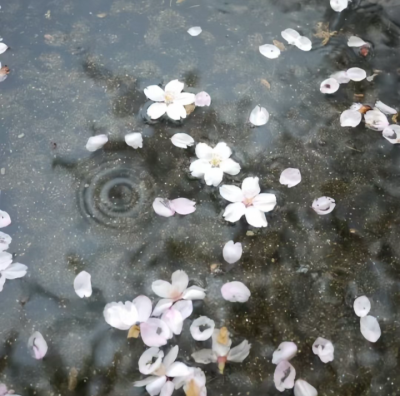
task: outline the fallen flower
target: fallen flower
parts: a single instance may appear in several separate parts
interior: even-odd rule
[[[388,125],[389,127],[389,122],[386,116],[379,110],[375,108],[375,109],[366,112],[364,116],[366,127],[373,130],[378,131],[383,131]]]
[[[135,149],[142,148],[143,146],[143,138],[141,133],[137,132],[135,132],[125,135],[125,141],[127,145]]]
[[[8,234],[1,232],[0,233],[0,252],[2,252],[8,249],[10,244],[11,244],[12,239]]]
[[[357,316],[362,317],[366,317],[369,312],[371,308],[371,304],[369,300],[366,296],[361,296],[357,298],[356,298],[353,305],[354,310]]]
[[[352,36],[348,38],[348,43],[347,43],[349,47],[361,47],[365,45],[370,45],[360,38],[356,36]]]
[[[185,105],[189,105],[195,102],[195,95],[191,93],[182,92],[184,87],[184,83],[177,80],[173,80],[165,86],[165,91],[157,85],[153,85],[145,88],[144,93],[149,99],[155,102],[146,110],[151,119],[158,119],[166,113],[168,117],[174,120],[178,120],[186,118],[186,112]]]
[[[40,332],[36,331],[35,331],[30,337],[28,341],[28,349],[29,349],[32,356],[33,357],[38,360],[43,359],[43,358],[46,354],[48,350],[48,346],[47,343]]]
[[[234,264],[235,262],[239,261],[241,257],[243,252],[242,245],[240,242],[235,243],[232,240],[227,242],[224,246],[223,250],[223,254],[224,260],[230,264]]]
[[[247,302],[251,295],[250,290],[242,282],[236,281],[232,281],[234,282],[229,282],[225,284],[221,287],[221,293],[224,299],[231,302],[238,302],[242,303]]]
[[[108,142],[108,138],[107,135],[103,134],[99,135],[97,135],[89,138],[86,145],[86,149],[91,152],[93,152],[101,148]]]
[[[11,224],[11,219],[8,213],[4,211],[0,210],[0,228],[2,228],[6,227]]]
[[[240,171],[241,167],[238,163],[230,158],[232,152],[225,142],[220,142],[213,148],[204,143],[197,143],[195,151],[198,159],[192,162],[190,166],[191,175],[199,178],[203,177],[207,185],[212,185],[215,187],[219,185],[223,178],[223,174],[226,173],[230,175],[237,175]]]
[[[200,317],[194,320],[190,327],[190,331],[193,338],[197,341],[204,341],[210,338],[212,335],[214,331],[215,327],[215,322],[209,318],[205,316],[200,316]]]
[[[189,135],[185,133],[176,133],[170,139],[173,144],[177,147],[183,148],[185,149],[189,147],[194,145],[195,142],[193,138]]]
[[[312,346],[313,353],[319,356],[321,361],[324,363],[327,363],[334,360],[334,347],[331,341],[328,340],[321,337],[318,337]]]
[[[0,293],[3,289],[3,287],[7,279],[11,280],[24,277],[26,275],[28,267],[26,265],[18,263],[12,263],[12,255],[9,253],[4,251],[0,253]]]
[[[0,43],[0,54],[4,53],[9,47],[5,44],[1,42]]]
[[[182,215],[186,215],[192,213],[196,211],[196,202],[185,198],[178,198],[173,200],[169,200],[165,198],[156,197],[153,203],[153,208],[156,213],[157,214],[164,217],[170,217],[177,213]]]
[[[382,113],[390,115],[393,115],[399,113],[395,109],[388,106],[382,102],[381,101],[377,101],[375,104],[375,108],[376,108],[382,112]]]
[[[265,227],[268,225],[264,212],[272,211],[276,205],[276,197],[274,194],[260,193],[259,181],[259,177],[248,177],[243,180],[241,190],[239,187],[232,185],[222,185],[219,190],[222,197],[231,202],[225,209],[223,216],[228,222],[236,222],[244,215],[245,215],[247,222],[254,227]]]
[[[82,271],[75,277],[74,282],[74,289],[77,295],[81,298],[85,297],[89,297],[92,295],[91,276],[88,272],[84,271]]]
[[[336,205],[335,201],[334,199],[329,197],[324,196],[319,198],[318,198],[313,201],[312,207],[317,214],[321,215],[325,215],[331,213],[334,209]]]
[[[295,382],[294,389],[294,396],[318,396],[318,392],[317,391],[312,385],[307,382],[303,380],[300,379]]]
[[[264,56],[270,59],[275,59],[279,57],[281,53],[280,49],[274,45],[270,44],[264,44],[266,45],[259,46],[259,52]]]
[[[360,330],[365,339],[373,343],[377,342],[381,335],[381,331],[380,326],[378,321],[375,317],[368,315],[360,318]]]
[[[330,94],[334,93],[339,89],[340,85],[338,81],[336,79],[332,78],[329,78],[325,80],[320,84],[320,91],[325,94]]]
[[[196,27],[192,27],[188,29],[187,33],[188,33],[192,36],[198,36],[202,31],[201,27],[197,26]]]
[[[260,126],[264,125],[268,122],[269,118],[269,113],[265,108],[258,105],[251,111],[249,119],[250,123],[256,126]]]
[[[273,364],[278,364],[283,361],[290,361],[297,353],[297,345],[293,342],[282,342],[274,352],[273,354],[272,361]]]
[[[348,7],[348,0],[330,0],[330,4],[332,9],[337,12],[341,12],[342,11]]]
[[[291,389],[294,387],[294,383],[296,374],[296,370],[294,368],[290,363],[286,361],[281,361],[277,366],[274,373],[274,381],[276,389],[283,393],[287,389]]]
[[[300,183],[301,181],[301,174],[298,168],[287,168],[281,173],[279,182],[281,183],[279,184],[285,185],[289,188],[293,187]]]
[[[383,137],[387,140],[392,144],[399,144],[400,142],[400,126],[398,125],[393,124],[385,128],[382,132]],[[395,138],[393,137],[394,135],[395,137]],[[0,241],[1,243],[1,239]]]

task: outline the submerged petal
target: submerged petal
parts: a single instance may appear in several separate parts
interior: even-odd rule
[[[91,152],[93,152],[101,148],[108,142],[108,138],[107,135],[103,134],[99,135],[93,136],[89,138],[86,145],[86,149]]]
[[[360,330],[365,339],[373,343],[377,342],[381,335],[381,331],[380,326],[378,321],[375,317],[368,315],[360,318]]]
[[[299,33],[296,30],[289,28],[281,32],[282,37],[290,44],[295,44],[296,40],[297,40],[301,37]]]
[[[337,12],[341,12],[342,11],[348,7],[348,0],[330,0],[330,4],[332,9]]]
[[[245,214],[246,210],[246,209],[245,205],[241,202],[236,202],[238,203],[233,203],[228,205],[225,209],[223,216],[224,217],[226,221],[232,222],[236,222],[237,221]]]
[[[279,184],[285,185],[290,188],[295,186],[301,182],[301,174],[298,168],[287,168],[281,173],[279,182],[281,183]]]
[[[347,76],[353,81],[361,81],[365,79],[366,77],[366,71],[360,68],[356,67],[355,67],[347,70]]]
[[[74,288],[77,295],[81,298],[86,297],[90,297],[92,294],[91,276],[88,272],[84,271],[82,271],[75,277],[74,282]]]
[[[245,212],[245,216],[248,223],[254,227],[260,228],[261,227],[267,227],[268,224],[265,215],[263,211],[254,206],[251,206],[246,208]]]
[[[185,198],[176,198],[178,199],[171,200],[170,203],[170,207],[177,213],[181,215],[186,215],[192,213],[196,211],[196,202]]]
[[[381,101],[377,101],[375,104],[375,107],[379,110],[385,114],[387,114],[392,115],[397,114],[397,110],[388,106],[382,102]]]
[[[312,385],[307,382],[303,380],[300,379],[295,382],[294,389],[294,396],[318,396],[318,392],[317,391]]]
[[[269,114],[266,108],[262,107],[258,105],[254,108],[250,114],[249,120],[252,124],[256,126],[260,126],[264,125],[268,122],[269,118]]]
[[[282,361],[290,361],[297,353],[297,345],[293,342],[282,342],[274,352],[273,354],[272,361],[273,364],[278,364]]]
[[[250,290],[241,282],[237,281],[233,281],[225,284],[221,287],[221,293],[224,299],[231,302],[238,302],[242,303],[247,302],[251,295]]]
[[[43,359],[43,358],[46,354],[48,350],[48,346],[47,343],[41,333],[37,331],[35,331],[30,337],[28,341],[28,349],[29,349],[32,356],[33,357],[38,360]]]
[[[340,122],[342,127],[355,127],[359,125],[362,119],[362,115],[359,111],[355,110],[346,110],[341,114],[340,118]]]
[[[176,211],[172,208],[171,203],[172,202],[167,199],[158,197],[154,200],[152,205],[155,212],[157,214],[164,217],[170,217],[174,215]]]
[[[287,389],[291,389],[294,387],[294,383],[296,374],[296,370],[294,368],[290,363],[286,361],[281,361],[277,366],[274,373],[274,381],[276,389],[282,392]]]
[[[328,340],[321,337],[318,337],[312,346],[312,350],[314,354],[318,355],[323,363],[327,363],[334,360],[334,347],[331,341]]]
[[[125,141],[127,145],[135,149],[144,147],[143,146],[143,138],[141,133],[136,132],[132,133],[125,135]]]
[[[197,27],[192,27],[188,29],[187,33],[188,33],[192,36],[198,36],[202,31],[201,27],[199,26],[195,26]]]
[[[303,51],[310,51],[312,48],[312,43],[310,39],[304,36],[301,36],[296,40],[294,44],[300,49]]]
[[[362,317],[363,317],[367,316],[371,308],[371,304],[369,299],[365,296],[361,296],[357,298],[356,298],[353,305],[354,310],[357,316]]]
[[[323,196],[313,201],[312,207],[317,214],[321,215],[325,215],[331,213],[334,209],[336,205],[336,204],[334,199],[329,197]]]
[[[193,338],[197,341],[204,341],[210,338],[212,335],[214,331],[215,327],[215,322],[209,318],[205,316],[202,316],[193,321],[193,322],[190,327],[190,332]],[[201,326],[204,329],[200,329]]]
[[[243,250],[242,248],[242,244],[239,242],[235,243],[231,240],[226,243],[223,248],[223,254],[224,260],[230,264],[234,264],[235,262],[239,261],[242,255]]]
[[[167,110],[167,106],[166,103],[152,103],[147,110],[147,114],[152,120],[157,119],[161,117],[165,114]]]
[[[189,135],[185,133],[175,133],[170,140],[176,147],[184,148],[185,149],[188,147],[193,146],[195,142],[193,138]]]
[[[0,228],[2,228],[6,227],[11,224],[11,219],[8,213],[4,211],[0,210]]]
[[[275,59],[279,57],[281,52],[279,48],[274,45],[270,44],[264,44],[266,45],[259,46],[259,52],[264,56],[270,59]]]
[[[164,90],[160,87],[156,85],[151,85],[144,89],[144,92],[147,98],[153,101],[158,102],[164,102],[165,100],[165,94]]]
[[[394,144],[399,144],[400,142],[400,126],[398,125],[393,124],[385,128],[382,133],[383,137],[391,143]],[[1,240],[0,242],[1,244]]]
[[[360,38],[356,36],[352,36],[348,38],[348,43],[347,43],[349,47],[360,47],[367,44],[365,41]]]
[[[195,106],[199,107],[210,106],[211,102],[211,98],[209,94],[207,92],[203,91],[195,95]]]
[[[340,85],[338,81],[334,78],[331,77],[323,81],[320,86],[320,91],[325,94],[330,94],[334,93],[339,89]]]

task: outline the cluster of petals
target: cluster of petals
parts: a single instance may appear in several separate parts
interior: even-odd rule
[[[370,44],[366,42],[362,39],[360,37],[354,36],[352,36],[348,38],[348,43],[347,43],[349,47],[355,47],[370,46]]]
[[[247,222],[254,227],[266,227],[268,224],[264,213],[267,212],[272,211],[276,205],[276,197],[274,194],[266,193],[260,193],[259,178],[257,177],[248,177],[243,180],[241,189],[240,187],[232,185],[222,185],[219,190],[222,197],[232,203],[228,205],[225,209],[223,216],[228,222],[237,222],[244,215],[245,215]]]
[[[311,40],[304,36],[301,36],[296,30],[289,28],[281,32],[282,37],[286,40],[289,44],[294,45],[298,48],[304,51],[310,51],[312,48],[312,44]]]
[[[32,357],[38,360],[39,360],[43,359],[46,354],[48,350],[48,346],[46,341],[40,332],[36,331],[30,336],[30,337],[27,345]]]
[[[339,88],[341,84],[347,84],[350,80],[355,81],[360,81],[364,80],[367,76],[365,70],[357,67],[354,67],[347,70],[348,71],[343,71],[337,72],[333,74],[327,79],[323,81],[320,85],[320,91],[325,94],[331,94],[336,92]]]
[[[360,319],[360,330],[365,339],[373,343],[377,342],[381,335],[381,331],[380,326],[378,320],[374,316],[368,315],[371,308],[371,304],[369,300],[366,296],[361,296],[356,298],[353,305],[356,314]]]
[[[3,287],[7,279],[11,280],[24,277],[27,272],[27,266],[23,264],[17,262],[13,264],[13,258],[12,254],[6,251],[2,251],[3,247],[8,248],[8,244],[12,241],[10,236],[2,232],[0,235],[0,293],[3,289]]]
[[[238,163],[230,158],[232,152],[225,142],[220,142],[213,148],[204,143],[197,143],[195,151],[198,159],[192,162],[190,166],[191,175],[198,178],[204,177],[206,184],[212,186],[216,187],[222,182],[224,173],[231,175],[237,175],[240,171],[241,167]]]
[[[160,216],[166,217],[170,217],[177,213],[181,215],[187,215],[196,211],[196,202],[190,200],[186,198],[178,198],[173,200],[169,200],[165,198],[156,197],[153,203],[153,208],[156,214]]]

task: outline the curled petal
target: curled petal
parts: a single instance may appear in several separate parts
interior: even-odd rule
[[[223,170],[220,168],[210,168],[205,172],[204,179],[207,185],[216,187],[222,182],[223,176]]]
[[[331,341],[328,340],[321,337],[318,337],[312,346],[312,349],[314,354],[318,355],[323,363],[327,363],[334,360],[334,347]]]
[[[181,293],[186,290],[187,287],[189,282],[189,278],[185,271],[181,270],[178,270],[173,273],[171,277],[172,285],[177,292]]]
[[[154,120],[159,118],[163,116],[166,112],[167,111],[167,107],[166,103],[154,103],[150,105],[147,110],[147,114],[150,118]]]
[[[11,219],[8,213],[4,211],[0,210],[0,228],[3,228],[11,224]]]
[[[304,36],[301,36],[296,40],[294,44],[301,50],[304,51],[310,51],[312,48],[312,43],[310,39]]]
[[[270,59],[275,59],[279,57],[281,52],[279,48],[274,45],[270,44],[264,44],[266,45],[259,46],[259,52],[264,56]]]
[[[30,337],[28,341],[28,349],[29,349],[32,356],[33,357],[38,360],[43,359],[43,358],[46,354],[48,350],[48,346],[47,343],[40,332],[36,331],[35,331]]]
[[[251,346],[247,340],[244,340],[244,341],[235,347],[231,349],[230,350],[227,356],[227,361],[237,362],[239,363],[244,361],[249,354]]]
[[[77,295],[81,298],[85,297],[89,297],[92,295],[91,276],[88,272],[84,271],[82,271],[75,277],[74,282],[74,288]]]
[[[181,93],[184,87],[184,83],[179,81],[179,80],[176,79],[171,81],[165,86],[165,92],[171,93],[176,95]]]
[[[99,135],[97,135],[89,138],[86,145],[86,149],[91,152],[93,152],[101,148],[108,142],[108,138],[107,135],[103,134]]]
[[[269,114],[265,107],[261,107],[259,105],[254,108],[250,114],[249,120],[252,124],[256,126],[260,126],[264,125],[268,122],[269,118]]]
[[[26,265],[18,263],[13,263],[4,270],[2,272],[2,276],[6,279],[15,279],[23,277],[26,275],[28,267]]]
[[[153,201],[152,207],[153,206],[154,211],[159,215],[165,217],[170,217],[174,215],[175,211],[172,207],[171,203],[172,202],[167,199],[158,197]]]
[[[175,133],[170,140],[176,147],[178,147],[186,149],[186,148],[194,145],[194,139],[189,135],[185,133]]]
[[[165,322],[172,332],[173,333],[177,335],[181,334],[183,325],[183,318],[181,314],[178,310],[174,309],[174,306],[173,306],[169,309],[162,315],[161,320]]]
[[[166,112],[169,118],[173,120],[178,121],[182,118],[186,118],[186,111],[183,104],[177,103],[173,103],[167,106]]]
[[[235,262],[239,261],[241,257],[243,252],[242,245],[240,242],[235,243],[232,240],[227,242],[224,246],[223,250],[223,254],[224,260],[230,264],[234,264]]]
[[[201,300],[205,298],[205,289],[201,288],[197,286],[191,286],[184,291],[182,295],[182,298],[186,300]]]
[[[334,209],[336,205],[334,199],[329,197],[323,196],[313,201],[312,207],[317,214],[321,215],[325,215],[331,213]]]
[[[211,102],[211,98],[209,94],[207,92],[203,91],[195,95],[195,106],[199,107],[210,106]]]
[[[336,79],[332,78],[328,78],[321,83],[320,87],[320,91],[325,94],[330,94],[334,93],[339,89],[340,85],[338,81]]]
[[[356,36],[352,36],[348,38],[348,43],[347,43],[349,47],[361,47],[368,44],[365,41],[360,38]]]
[[[176,212],[181,215],[186,215],[192,213],[196,211],[196,202],[185,198],[176,198],[178,199],[171,200],[170,203],[170,207]]]
[[[294,389],[294,396],[318,396],[318,393],[316,389],[306,381],[300,379],[295,382]]]
[[[137,297],[136,297],[132,302],[136,309],[138,314],[138,322],[144,322],[148,320],[151,314],[152,310],[152,302],[147,296],[141,295]]]
[[[281,32],[282,37],[290,44],[295,44],[296,40],[297,40],[301,37],[299,33],[296,30],[289,28]]]
[[[380,110],[376,109],[368,111],[367,111],[365,115],[364,114],[365,121],[367,128],[377,131],[383,131],[388,125],[389,127],[389,123],[386,116]]]
[[[221,289],[221,293],[224,299],[231,302],[238,302],[242,303],[247,302],[251,295],[251,293],[247,286],[242,283],[243,282],[234,281],[224,284]]]
[[[263,211],[254,206],[251,206],[246,208],[245,212],[245,216],[247,221],[251,226],[259,228],[263,227],[267,227],[268,224],[265,215]]]
[[[354,310],[357,316],[362,317],[363,317],[367,316],[371,308],[371,304],[369,299],[365,296],[361,296],[357,298],[356,298],[353,305]]]
[[[224,217],[226,221],[232,222],[236,222],[237,221],[245,214],[246,210],[246,209],[245,205],[241,202],[236,202],[238,203],[233,203],[228,205],[225,209],[223,216]]]
[[[160,367],[162,363],[162,359],[164,356],[164,352],[157,347],[152,347],[143,352],[138,361],[139,371],[143,374],[148,375],[153,373]]]
[[[8,234],[1,232],[0,233],[0,252],[2,252],[8,249],[12,241],[12,239]],[[1,222],[1,218],[0,220]]]
[[[140,324],[140,331],[143,342],[148,346],[153,347],[159,347],[167,344],[168,339],[172,338],[172,333],[166,323],[159,319],[155,318],[151,318],[146,321]]]
[[[347,76],[353,81],[361,81],[365,79],[366,77],[366,71],[360,68],[356,67],[355,67],[347,70]]]
[[[190,327],[190,331],[193,338],[197,341],[204,341],[210,338],[212,335],[214,331],[215,327],[215,322],[209,318],[205,316],[202,316],[193,321],[193,322]],[[205,327],[205,329],[201,331],[200,327]]]
[[[397,110],[388,106],[382,102],[381,101],[377,101],[375,104],[375,107],[379,110],[385,114],[387,114],[392,115],[397,114]]]
[[[355,110],[346,110],[341,114],[340,118],[340,122],[342,127],[355,127],[359,125],[362,119],[362,115],[359,111]]]
[[[194,359],[196,363],[205,364],[207,364],[212,363],[217,361],[217,358],[213,350],[209,349],[202,349],[202,350],[195,352],[191,355],[193,359]]]
[[[294,368],[290,363],[286,361],[281,361],[277,366],[274,373],[274,381],[276,389],[282,392],[287,389],[291,389],[294,387],[294,383],[296,374],[296,370]]]
[[[220,167],[223,172],[228,174],[231,175],[236,175],[240,172],[241,168],[239,164],[235,161],[230,158],[224,160],[220,163]]]
[[[331,75],[330,77],[336,80],[340,84],[345,84],[349,82],[350,80],[350,79],[347,75],[346,71],[340,71]]]
[[[282,361],[290,361],[297,353],[297,345],[293,342],[282,342],[274,352],[273,354],[272,361],[273,364],[278,364]]]
[[[143,138],[141,133],[136,132],[132,133],[125,135],[125,141],[127,145],[135,149],[144,147],[143,146]]]
[[[391,125],[387,127],[382,131],[382,133],[383,137],[391,143],[396,144],[400,143],[400,126],[398,125]],[[1,238],[0,240],[0,246],[1,244]]]
[[[330,0],[330,4],[332,9],[337,12],[341,12],[342,11],[348,7],[348,0]]]
[[[163,89],[156,85],[151,85],[153,86],[149,86],[143,90],[147,98],[155,102],[164,102],[165,100],[165,93]]]
[[[280,184],[288,186],[290,188],[295,186],[301,182],[301,174],[298,168],[287,168],[281,173],[280,178]]]
[[[197,26],[196,27],[192,27],[188,29],[187,33],[188,33],[192,36],[198,36],[202,31],[201,27]]]
[[[368,315],[360,318],[360,330],[365,339],[373,343],[377,342],[381,335],[381,331],[380,326],[378,321],[375,317]]]
[[[244,196],[241,189],[239,187],[232,185],[224,185],[219,188],[220,195],[225,199],[230,202],[241,202],[244,200]]]

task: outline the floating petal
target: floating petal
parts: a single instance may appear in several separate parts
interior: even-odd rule
[[[383,137],[391,143],[394,144],[399,144],[400,142],[400,126],[398,125],[393,124],[385,128],[382,133]],[[1,240],[0,238],[0,242],[1,244]]]
[[[328,78],[321,83],[320,87],[320,91],[325,94],[330,94],[334,93],[339,89],[340,85],[338,81],[336,79],[332,78]]]
[[[300,49],[303,51],[310,51],[312,48],[312,43],[310,39],[304,36],[301,36],[296,40],[294,44]]]
[[[130,327],[138,322],[138,314],[137,310],[135,306],[132,302],[128,301],[124,303],[120,302],[116,303],[117,302],[108,303],[105,307],[103,313],[106,322],[111,326],[120,330],[129,330]]]
[[[147,375],[154,373],[162,364],[162,359],[164,356],[164,352],[157,347],[152,347],[143,352],[138,361],[139,370],[142,374]]]
[[[316,389],[306,381],[300,379],[295,382],[294,389],[294,396],[318,396],[318,393]]]
[[[0,54],[4,53],[8,48],[8,46],[6,44],[2,43],[0,43]]]
[[[346,71],[338,71],[340,72],[333,73],[330,77],[335,79],[340,84],[344,84],[349,82],[350,80],[350,79],[347,75]]]
[[[367,75],[366,76],[366,71],[360,68],[356,67],[355,67],[347,70],[347,76],[353,81],[361,81],[365,79]]]
[[[147,115],[153,120],[157,119],[163,116],[167,111],[167,107],[166,103],[152,103],[147,110]]]
[[[164,90],[160,87],[156,85],[151,85],[153,86],[149,86],[144,89],[144,92],[148,99],[149,99],[156,102],[161,102],[165,101],[165,94]]]
[[[334,360],[334,347],[331,341],[328,340],[320,337],[318,337],[312,346],[313,353],[319,356],[320,358],[323,363],[327,363]]]
[[[281,32],[282,37],[290,44],[295,44],[296,40],[297,40],[301,37],[299,33],[296,30],[288,28]]]
[[[352,36],[348,38],[348,43],[347,43],[349,47],[360,47],[364,45],[368,45],[365,41],[360,38],[356,36]]]
[[[134,148],[135,149],[144,147],[143,146],[143,139],[142,134],[138,132],[133,132],[135,133],[132,133],[125,135],[125,141],[127,145]]]
[[[46,354],[48,350],[48,346],[47,343],[40,332],[35,331],[30,337],[28,341],[28,349],[30,350],[32,357],[33,357],[38,360],[43,359],[43,358]]]
[[[294,368],[290,363],[286,361],[281,361],[277,366],[274,373],[274,381],[276,389],[283,393],[287,389],[291,389],[294,387],[294,383],[296,374],[296,370]]]
[[[264,56],[270,59],[275,59],[279,57],[281,53],[280,49],[274,45],[270,44],[266,44],[259,47],[259,52]]]
[[[240,260],[243,251],[241,242],[234,243],[232,240],[227,242],[224,246],[223,250],[223,254],[224,260],[230,264],[232,264]]]
[[[108,138],[107,135],[103,134],[99,135],[93,136],[89,138],[86,145],[86,149],[91,152],[93,152],[101,148],[108,142]]]
[[[301,182],[301,174],[298,168],[287,168],[281,173],[280,178],[280,184],[285,185],[290,188],[295,186]]]
[[[337,12],[341,12],[342,11],[348,7],[348,0],[330,0],[330,4],[332,9]]]
[[[382,102],[380,101],[378,101],[375,103],[375,107],[383,113],[386,114],[392,115],[397,114],[397,110],[388,106]]]
[[[227,360],[230,361],[240,363],[244,361],[246,359],[250,352],[251,344],[246,340],[244,340],[244,341],[235,347],[230,349],[230,350],[227,356]]]
[[[274,352],[273,354],[272,361],[273,364],[278,364],[283,361],[290,361],[297,353],[297,345],[293,342],[282,342]]]
[[[371,304],[369,299],[365,296],[361,296],[356,299],[355,300],[353,305],[356,315],[360,317],[364,317],[367,316],[371,308]]]
[[[190,327],[190,331],[193,338],[197,341],[204,341],[210,338],[212,335],[214,331],[215,327],[215,322],[209,318],[205,316],[202,316],[193,321],[192,325]],[[205,327],[202,331],[200,327]]]
[[[331,213],[334,209],[336,205],[336,204],[334,199],[329,197],[323,196],[313,201],[312,207],[317,214],[321,215],[325,215]]]
[[[91,276],[88,272],[84,271],[82,271],[75,277],[74,282],[74,288],[77,295],[81,298],[86,297],[90,297],[92,294]]]
[[[389,127],[389,122],[386,116],[380,110],[376,109],[368,111],[367,111],[364,117],[367,129],[368,128],[377,131],[383,131],[388,125]]]
[[[195,106],[199,107],[210,106],[211,102],[211,98],[209,94],[207,92],[203,91],[195,95]]]
[[[6,279],[11,279],[9,280],[20,278],[25,276],[27,272],[28,267],[26,265],[18,263],[13,263],[4,270],[2,271],[1,275]]]
[[[377,342],[381,335],[381,331],[380,326],[378,321],[375,317],[368,315],[360,318],[360,330],[365,339],[373,343]]]
[[[157,214],[164,217],[170,217],[174,215],[175,214],[175,210],[171,207],[171,203],[172,202],[167,199],[158,197],[153,201],[153,208],[156,213]]]
[[[359,125],[362,119],[362,115],[359,111],[353,110],[346,110],[341,114],[340,118],[340,122],[342,127],[355,127]]]
[[[4,211],[0,210],[0,228],[2,228],[6,227],[11,224],[11,219],[8,213]]]
[[[169,201],[170,206],[172,210],[181,215],[186,215],[192,213],[196,211],[196,202],[185,198],[179,198]]]
[[[268,224],[265,215],[263,211],[254,206],[251,206],[246,208],[245,213],[246,221],[251,225],[258,228],[263,227],[267,227]]]
[[[201,27],[197,26],[196,27],[192,27],[188,29],[187,33],[188,33],[192,36],[198,36],[202,31]]]
[[[145,345],[152,347],[159,347],[167,344],[168,340],[172,337],[172,333],[168,326],[165,322],[160,319],[154,318],[149,318],[147,321],[140,324],[140,331],[142,339]]]
[[[269,118],[269,114],[267,110],[264,107],[256,106],[252,111],[249,118],[250,123],[251,123],[256,126],[260,126],[264,125],[268,122]]]
[[[175,133],[170,140],[176,147],[184,148],[185,149],[188,147],[193,146],[195,142],[193,138],[189,135],[185,133]]]
[[[224,299],[231,302],[238,302],[242,303],[247,302],[251,295],[250,290],[242,282],[234,281],[224,284],[221,289],[221,293]]]

